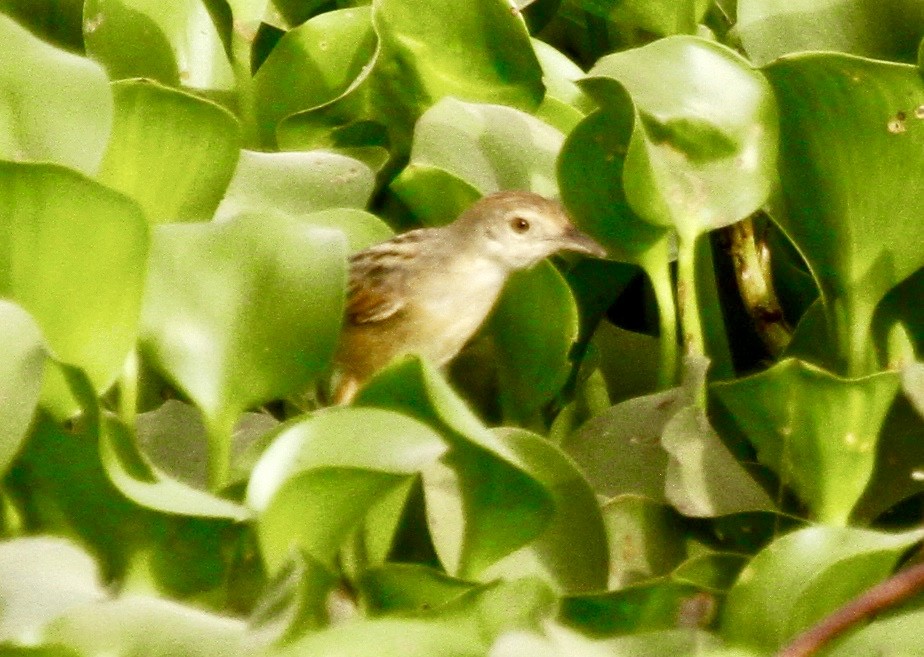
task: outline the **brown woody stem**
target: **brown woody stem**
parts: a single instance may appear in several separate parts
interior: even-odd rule
[[[729,251],[733,262],[740,296],[760,338],[770,353],[775,357],[781,354],[789,343],[793,331],[786,321],[773,285],[769,264],[769,253],[763,243],[759,245],[755,236],[753,219],[749,217],[727,228],[730,241]]]

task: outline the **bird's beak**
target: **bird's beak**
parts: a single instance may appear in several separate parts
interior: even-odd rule
[[[590,237],[575,228],[571,225],[559,239],[560,244],[562,249],[585,254],[599,258],[607,258],[607,250]]]

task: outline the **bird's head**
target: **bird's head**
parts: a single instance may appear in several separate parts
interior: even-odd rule
[[[509,270],[525,269],[558,251],[567,250],[602,258],[606,256],[605,249],[588,236],[578,230],[571,222],[562,206],[557,202],[531,192],[519,191],[504,191],[484,197],[469,208],[452,225],[466,243],[475,245],[487,255],[498,260]]]

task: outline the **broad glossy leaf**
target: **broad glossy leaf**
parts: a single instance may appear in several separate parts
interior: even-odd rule
[[[198,89],[234,89],[235,79],[220,37],[204,3],[199,0],[175,0],[171,2],[160,2],[156,0],[87,0],[84,9],[84,36],[88,54],[105,66],[111,79],[149,78],[174,87],[181,85]]]
[[[171,398],[155,410],[140,414],[136,417],[135,426],[137,448],[153,467],[171,478],[198,489],[206,490],[208,485],[208,455],[206,430],[200,410],[189,404]],[[233,430],[231,448],[231,482],[246,482],[256,459],[268,441],[269,435],[279,422],[267,413],[244,413]]]
[[[816,622],[848,600],[888,576],[905,550],[924,537],[924,530],[890,534],[854,528],[823,527],[819,526],[800,530],[783,536],[759,553],[744,570],[728,594],[721,618],[721,634],[731,642],[769,651],[775,650],[800,631]]]
[[[316,148],[335,143],[346,146],[388,145],[393,155],[408,153],[414,123],[429,107],[448,95],[464,101],[497,103],[530,112],[538,106],[543,94],[542,71],[531,46],[525,25],[504,0],[473,0],[462,7],[447,0],[383,0],[373,4],[372,23],[379,42],[375,53],[361,63],[366,65],[354,76],[348,89],[325,105],[290,116],[279,126],[279,141],[289,147]]]
[[[529,271],[515,273],[508,281],[487,325],[494,339],[500,382],[500,403],[506,419],[524,421],[534,416],[562,390],[574,366],[569,357],[578,336],[578,308],[569,287],[562,276],[554,266],[546,262]]]
[[[374,188],[374,174],[363,162],[342,155],[325,151],[305,152],[271,153],[243,150],[240,154],[236,169],[216,214],[216,220],[226,219],[242,212],[278,210],[294,216],[298,216],[331,208],[365,208]]]
[[[482,639],[468,628],[461,628],[451,621],[436,619],[403,618],[397,617],[356,621],[352,623],[333,626],[319,632],[312,633],[286,647],[268,652],[269,657],[299,657],[305,655],[323,655],[327,657],[368,657],[370,646],[374,646],[377,657],[482,657],[486,651]]]
[[[668,574],[686,558],[687,552],[684,544],[680,516],[669,506],[640,495],[624,494],[608,500],[601,508],[606,529],[610,555],[609,588],[618,589],[637,582]]]
[[[329,603],[333,592],[338,584],[338,579],[334,572],[309,555],[299,552],[292,555],[288,563],[265,587],[250,616],[250,635],[253,642],[260,645],[284,644],[308,631],[322,629],[329,621]]]
[[[654,249],[661,248],[668,235],[667,227],[653,225],[635,213],[627,198],[623,183],[623,178],[629,144],[635,125],[635,112],[628,97],[622,89],[617,88],[624,101],[610,102],[606,111],[597,111],[585,118],[568,136],[562,147],[558,168],[562,200],[574,218],[576,224],[604,245],[613,258],[625,262],[644,262]]]
[[[915,66],[886,63],[833,54],[810,54],[777,61],[764,69],[777,95],[781,113],[781,180],[787,211],[774,218],[798,248],[820,286],[825,301],[828,324],[843,368],[854,377],[869,373],[868,340],[873,311],[886,292],[922,266],[924,258],[918,245],[924,241],[924,197],[918,192],[924,172],[924,161],[919,157],[924,145],[924,123],[914,113],[924,102],[924,82]]]
[[[660,444],[661,433],[672,417],[689,402],[685,393],[679,387],[663,392],[630,399],[613,406],[587,422],[563,442],[563,448],[579,465],[597,494],[612,498],[621,494],[635,494],[644,496],[656,502],[666,502],[664,491],[664,479],[670,457]]]
[[[148,229],[141,210],[129,199],[73,171],[56,165],[0,163],[0,294],[12,298],[30,313],[41,329],[52,356],[84,370],[99,394],[110,387],[135,341],[148,248]],[[47,390],[46,401],[63,400],[64,391]]]
[[[418,220],[426,226],[441,226],[452,222],[467,208],[484,195],[471,183],[442,168],[419,163],[409,163],[390,184],[390,188],[411,211]]]
[[[821,522],[844,524],[873,474],[880,428],[898,389],[898,378],[894,373],[885,372],[861,379],[843,379],[798,360],[786,359],[765,372],[731,382],[715,384],[712,388],[757,449],[759,460],[778,473],[783,481],[793,486]]]
[[[24,521],[38,531],[73,537],[97,556],[106,573],[123,573],[135,554],[150,543],[154,534],[164,529],[160,515],[137,506],[114,487],[102,466],[98,447],[99,433],[97,424],[84,415],[66,430],[46,413],[39,413],[29,437],[5,478],[5,484],[13,491],[28,492],[29,504],[21,508]]]
[[[624,104],[612,87],[614,79],[627,90],[635,106],[635,124],[626,155],[623,177],[627,198],[634,211],[654,225],[675,227],[682,236],[691,236],[739,221],[764,204],[776,181],[777,117],[773,94],[765,79],[739,55],[724,46],[694,37],[676,36],[657,41],[644,47],[611,54],[598,61],[585,80],[584,87],[606,109],[611,100]]]
[[[603,17],[630,28],[640,29],[658,36],[667,36],[680,33],[693,33],[709,7],[709,3],[700,0],[575,0],[585,10],[598,16]]]
[[[373,245],[387,240],[394,236],[392,229],[383,221],[375,215],[365,211],[353,208],[334,208],[304,215],[300,218],[304,223],[314,226],[335,229],[342,231],[347,241],[348,253],[354,253]]]
[[[435,168],[445,171],[467,183],[484,195],[506,189],[528,189],[552,198],[558,195],[555,162],[564,137],[558,130],[526,113],[511,107],[463,102],[454,98],[445,98],[424,113],[415,126],[410,162],[396,181],[396,192],[419,217],[421,213],[415,199],[419,196],[427,197],[427,176],[416,175],[419,168],[425,172]],[[438,223],[423,217],[425,223]]]
[[[527,463],[531,472],[552,495],[555,508],[555,514],[545,531],[534,541],[495,564],[486,571],[486,576],[496,575],[508,580],[513,577],[530,575],[542,578],[558,591],[576,593],[606,588],[609,564],[606,533],[602,516],[593,490],[570,459],[546,439],[524,430],[502,429],[496,432]],[[574,540],[576,536],[582,537],[579,543]]]
[[[254,77],[254,89],[261,139],[265,146],[275,145],[277,124],[287,116],[297,112],[323,106],[345,93],[366,70],[376,46],[376,38],[370,22],[370,10],[364,6],[323,13],[286,33],[269,55]]]
[[[75,544],[62,538],[46,537],[28,537],[0,542],[0,598],[4,602],[0,608],[0,642],[10,641],[32,643],[38,640],[45,625],[70,609],[88,603],[104,599],[107,594],[101,583],[98,566],[92,558]]]
[[[437,608],[474,589],[477,585],[471,582],[451,577],[441,571],[419,564],[389,563],[379,568],[366,571],[359,584],[363,595],[364,602],[377,612],[417,612]]]
[[[741,571],[747,564],[750,556],[744,554],[728,552],[707,552],[692,557],[677,566],[671,574],[671,578],[676,581],[689,583],[716,593],[723,593],[730,589]]]
[[[3,159],[48,161],[74,168],[90,175],[96,172],[108,139],[112,120],[112,102],[105,73],[99,65],[89,60],[56,48],[38,39],[7,17],[0,15],[0,124],[0,155]]]
[[[148,81],[120,81],[112,85],[116,108],[112,136],[101,167],[100,180],[136,199],[152,223],[180,221],[203,221],[211,219],[232,177],[238,158],[241,141],[239,124],[232,114],[218,105],[198,97]]]
[[[879,59],[913,62],[924,23],[924,8],[913,0],[830,0],[820,3],[809,0],[744,0],[738,3],[736,30],[750,58],[759,66],[785,55],[805,51],[835,51]]]
[[[924,492],[924,425],[919,414],[906,399],[899,395],[886,415],[879,435],[875,465],[871,479],[851,516],[858,524],[872,521],[885,511],[906,499]]]
[[[559,618],[569,626],[579,629],[582,633],[595,637],[610,637],[615,635],[676,628],[686,609],[694,611],[705,605],[715,604],[713,597],[691,585],[659,580],[632,586],[615,591],[595,594],[562,598]]]
[[[75,53],[82,53],[84,49],[82,27],[83,0],[0,0],[0,11],[11,17],[45,41]]]
[[[4,345],[0,356],[0,477],[4,474],[17,453],[32,421],[39,399],[45,362],[45,353],[41,332],[33,319],[20,306],[0,299],[0,344]]]
[[[492,434],[473,414],[432,367],[415,358],[408,358],[382,371],[358,394],[356,404],[392,409],[419,419],[436,429],[451,446],[450,451],[440,462],[423,471],[428,524],[436,551],[448,573],[461,577],[474,578],[496,561],[538,537],[548,524],[553,514],[551,494],[516,451]]]
[[[341,235],[287,218],[271,215],[245,215],[222,223],[161,226],[156,230],[142,322],[142,346],[155,365],[179,385],[203,411],[207,422],[222,424],[229,430],[243,410],[304,388],[327,367],[335,349],[341,320],[346,272],[344,239]]]
[[[775,511],[776,507],[771,497],[757,482],[722,441],[711,425],[702,407],[691,405],[679,411],[664,427],[661,443],[670,456],[666,471],[664,485],[667,498],[682,514],[695,517],[712,517],[752,511]]]
[[[74,608],[50,625],[45,635],[47,641],[71,647],[87,655],[126,654],[166,657],[179,654],[189,657],[246,657],[257,652],[252,648],[248,648],[246,641],[247,624],[240,619],[208,612],[173,601],[137,595],[126,595],[120,598]]]
[[[913,655],[921,649],[921,636],[924,636],[924,611],[918,610],[899,614],[877,620],[849,635],[830,650],[824,653],[825,657],[849,657],[860,655]]]
[[[373,6],[373,21],[380,40],[380,73],[396,98],[407,107],[421,111],[445,96],[471,101],[492,102],[528,111],[538,106],[544,92],[541,68],[532,48],[526,26],[505,0],[472,0],[461,6],[449,0],[381,0]]]
[[[346,539],[382,497],[443,455],[447,448],[441,437],[426,425],[406,416],[379,409],[335,408],[285,426],[254,468],[247,491],[247,502],[259,515],[258,531],[263,559],[275,571],[285,560],[294,544],[324,563],[330,563]]]
[[[249,510],[236,503],[210,494],[203,489],[195,488],[156,469],[140,451],[130,430],[120,421],[112,416],[103,419],[100,443],[100,459],[112,483],[127,497],[139,505],[156,511],[187,516],[210,518],[220,518],[242,521],[250,518]]]

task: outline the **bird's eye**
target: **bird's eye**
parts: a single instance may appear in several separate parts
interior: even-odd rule
[[[510,222],[511,226],[514,231],[519,233],[523,233],[527,232],[530,228],[530,224],[528,220],[522,217],[514,217]]]

